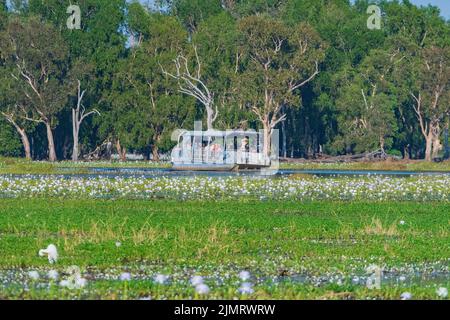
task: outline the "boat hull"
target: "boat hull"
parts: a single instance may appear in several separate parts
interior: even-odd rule
[[[182,171],[236,171],[237,169],[237,165],[233,164],[201,164],[179,164],[175,163],[171,166],[173,170]]]
[[[172,168],[173,170],[182,171],[210,171],[235,172],[239,171],[252,170],[256,170],[266,168],[268,168],[268,166],[255,165],[251,164],[187,164],[173,163]]]

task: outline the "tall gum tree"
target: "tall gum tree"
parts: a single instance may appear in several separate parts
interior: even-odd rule
[[[262,125],[264,132],[264,144],[263,151],[266,156],[270,155],[271,145],[271,138],[273,131],[278,124],[286,119],[286,106],[301,104],[299,90],[314,79],[319,74],[319,65],[324,57],[324,44],[314,29],[307,24],[301,23],[289,28],[281,22],[270,18],[259,16],[251,16],[241,20],[239,26],[241,36],[241,44],[243,52],[243,62],[240,68],[240,85],[241,93],[252,111],[257,117]]]
[[[17,92],[14,88],[13,83],[14,82],[10,75],[11,75],[13,67],[7,64],[8,63],[7,59],[10,53],[11,47],[4,45],[0,45],[0,114],[16,131],[19,135],[22,143],[26,159],[31,160],[31,147],[29,138],[26,130],[27,128],[25,121],[20,117],[21,111],[19,99]],[[0,1],[0,43],[6,44],[8,39],[4,29],[7,24],[7,10],[6,1]]]
[[[66,85],[63,80],[67,72],[67,49],[64,42],[59,33],[52,26],[42,22],[36,17],[30,17],[25,21],[18,18],[11,19],[6,28],[6,41],[4,45],[9,47],[7,62],[10,66],[14,66],[15,70],[11,75],[14,80],[17,91],[26,101],[22,106],[22,117],[27,120],[36,123],[45,125],[48,145],[48,161],[57,161],[53,131],[58,121],[57,115],[64,108],[67,101]]]
[[[425,160],[430,161],[437,156],[442,147],[439,138],[443,127],[443,123],[450,114],[450,47],[442,48],[434,46],[423,50],[416,60],[415,63],[416,72],[415,85],[410,91],[410,95],[414,98],[413,106],[421,131],[426,143],[425,152]]]
[[[27,121],[23,119],[23,107],[20,105],[23,103],[23,99],[18,95],[13,85],[13,82],[10,75],[10,70],[3,67],[0,71],[0,114],[16,131],[19,134],[22,144],[26,160],[31,160],[31,146],[28,134],[30,127]]]
[[[113,109],[107,116],[114,119],[115,134],[121,142],[122,148],[127,148],[144,152],[148,155],[147,148],[151,149],[152,159],[158,162],[160,151],[166,151],[172,131],[184,125],[193,124],[188,114],[193,114],[193,99],[177,94],[177,81],[163,73],[161,67],[168,72],[174,72],[173,60],[185,45],[187,34],[178,21],[172,17],[168,18],[162,15],[145,12],[140,6],[135,4],[130,10],[130,31],[138,40],[129,51],[128,57],[121,62],[113,79],[113,88],[110,99]]]
[[[340,134],[335,141],[336,150],[350,152],[370,152],[380,149],[384,154],[387,148],[391,148],[393,137],[397,129],[395,116],[396,96],[395,86],[392,81],[392,72],[398,62],[402,60],[402,55],[398,52],[391,52],[387,49],[379,49],[371,51],[358,68],[347,68],[335,76],[335,82],[341,89],[336,104],[337,110],[339,111],[338,120]]]

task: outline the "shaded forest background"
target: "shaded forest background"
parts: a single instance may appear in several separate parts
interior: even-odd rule
[[[81,30],[69,30],[66,24],[70,13],[65,12],[72,1],[54,0],[5,1],[0,0],[0,155],[55,160],[82,158],[106,146],[114,148],[123,159],[130,151],[156,160],[174,146],[169,137],[175,128],[193,129],[195,119],[203,119],[205,127],[243,129],[281,129],[281,156],[313,158],[321,154],[340,155],[377,151],[406,158],[431,160],[442,155],[450,114],[450,27],[436,7],[416,7],[408,1],[356,1],[353,5],[347,0],[177,0],[159,2],[157,8],[123,0],[78,0],[81,11]],[[382,9],[382,29],[369,31],[367,7],[374,3]]]

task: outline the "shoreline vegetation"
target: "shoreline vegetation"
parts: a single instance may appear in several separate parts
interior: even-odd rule
[[[131,161],[80,161],[76,162],[68,161],[55,162],[41,161],[31,161],[19,158],[6,158],[0,157],[0,174],[62,174],[66,173],[81,174],[85,174],[89,173],[89,169],[96,168],[140,168],[171,169],[171,162]],[[429,172],[450,172],[450,161],[436,162],[429,162],[421,160],[397,160],[341,162],[330,163],[317,160],[313,161],[306,161],[300,158],[298,161],[280,162],[280,169],[285,170],[349,170],[392,171],[406,171]]]

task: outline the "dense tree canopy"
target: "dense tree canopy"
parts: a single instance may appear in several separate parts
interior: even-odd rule
[[[375,1],[382,8],[382,29],[373,31],[367,28],[367,8],[373,1],[363,0],[161,0],[155,2],[160,6],[150,8],[137,1],[115,0],[81,0],[77,2],[81,10],[81,30],[69,30],[66,25],[70,0],[0,1],[0,155],[54,160],[88,158],[106,146],[114,146],[121,158],[132,151],[157,160],[172,149],[171,132],[177,128],[191,128],[195,120],[203,119],[207,126],[222,129],[264,129],[268,140],[273,129],[281,129],[281,156],[314,157],[321,153],[348,154],[377,151],[405,157],[432,159],[442,155],[443,140],[450,121],[450,26],[435,7],[418,7],[407,1]]]

